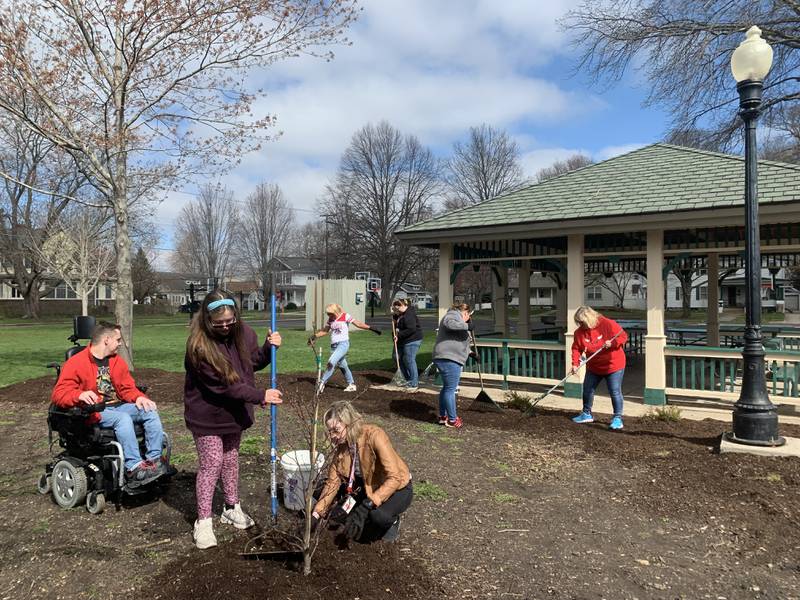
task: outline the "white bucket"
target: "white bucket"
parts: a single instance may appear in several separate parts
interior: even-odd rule
[[[305,493],[308,486],[312,471],[310,457],[310,451],[306,450],[287,451],[281,456],[280,461],[285,476],[284,495],[284,503],[286,508],[290,510],[303,510],[305,506]],[[314,473],[314,478],[324,464],[325,460],[324,454],[318,452]]]

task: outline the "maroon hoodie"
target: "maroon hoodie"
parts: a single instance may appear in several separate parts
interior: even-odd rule
[[[228,359],[240,378],[236,383],[230,384],[207,363],[202,362],[196,367],[192,364],[187,353],[184,361],[186,372],[184,391],[185,421],[188,429],[196,436],[213,435],[222,435],[241,432],[253,425],[254,407],[261,404],[264,398],[265,390],[256,388],[254,371],[264,369],[270,362],[270,344],[266,340],[263,346],[259,347],[257,334],[246,324],[241,322],[246,347],[250,353],[250,361],[242,362],[233,339],[216,341],[218,348]]]

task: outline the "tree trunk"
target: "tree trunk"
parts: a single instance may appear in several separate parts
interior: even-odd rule
[[[40,315],[40,301],[38,285],[35,285],[23,292],[23,299],[24,313],[23,318],[31,318],[38,319]]]
[[[687,280],[681,280],[682,298],[682,311],[681,316],[684,318],[688,318],[691,313],[691,294],[692,290],[691,285],[691,280],[690,278]]]
[[[126,179],[125,175],[120,175],[118,179],[119,185],[115,191],[114,204],[116,227],[116,245],[117,259],[116,263],[117,273],[117,278],[115,312],[116,321],[120,326],[123,340],[118,352],[127,363],[130,369],[134,368],[133,359],[132,320],[133,307],[132,296],[133,292],[131,262],[131,242],[128,224],[128,213]]]
[[[88,316],[89,294],[87,287],[85,283],[79,283],[79,287],[81,300],[82,316]]]

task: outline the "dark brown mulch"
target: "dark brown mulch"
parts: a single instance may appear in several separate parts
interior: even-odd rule
[[[320,598],[695,598],[800,598],[800,461],[717,453],[719,435],[730,426],[717,420],[666,422],[648,418],[626,418],[624,433],[608,432],[606,422],[576,427],[564,412],[544,410],[529,418],[515,410],[487,411],[463,397],[458,404],[466,427],[458,431],[436,427],[437,397],[369,388],[390,381],[391,372],[357,373],[358,394],[344,394],[338,375],[327,388],[322,401],[350,398],[369,420],[381,424],[412,469],[417,496],[405,517],[399,544],[354,545],[344,550],[325,537],[306,577],[293,564],[243,560],[238,556],[252,532],[236,532],[214,525],[221,545],[203,553],[192,546],[190,533],[194,515],[194,449],[182,422],[183,374],[141,369],[135,374],[161,406],[182,470],[160,497],[125,502],[120,510],[93,517],[81,509],[63,511],[32,490],[47,457],[45,413],[53,378],[45,377],[0,389],[0,501],[12,508],[0,523],[0,598],[267,598],[305,600]],[[261,413],[249,434],[256,442],[241,463],[241,500],[259,523],[268,523],[268,459],[265,415]],[[279,379],[288,401],[281,411],[281,444],[291,447],[301,433],[291,418],[291,402],[307,401],[314,392],[312,375],[291,375]],[[800,427],[782,425],[782,434],[800,436]],[[126,578],[116,573],[144,574]]]

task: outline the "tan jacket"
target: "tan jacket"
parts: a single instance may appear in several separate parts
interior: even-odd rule
[[[376,425],[364,425],[357,444],[361,471],[365,484],[366,495],[378,507],[398,490],[406,486],[411,479],[408,467],[394,449],[385,431]],[[335,500],[339,488],[342,483],[347,483],[349,479],[352,459],[348,448],[338,450],[329,469],[326,483],[319,499],[313,510],[320,515],[325,515]]]

